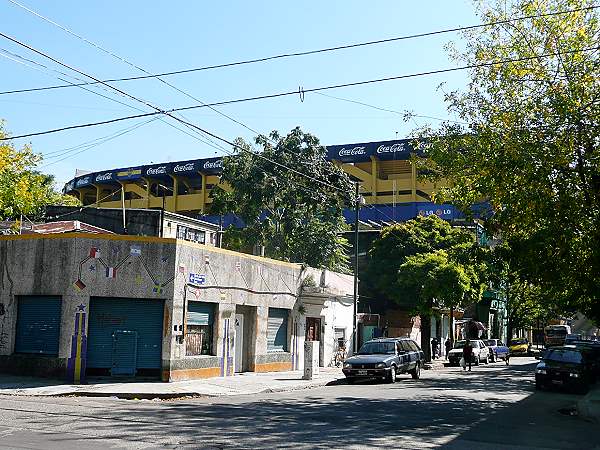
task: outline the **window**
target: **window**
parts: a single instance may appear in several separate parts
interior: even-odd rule
[[[287,351],[287,326],[289,311],[285,309],[277,308],[269,308],[267,328],[267,351],[271,352],[276,351]]]
[[[195,229],[182,225],[177,225],[177,239],[190,241],[193,242],[200,243],[204,244],[206,235],[205,231]]]
[[[335,335],[335,341],[337,344],[338,351],[340,349],[345,349],[346,347],[346,342],[345,335],[346,329],[344,328],[336,328],[334,329]]]
[[[413,351],[420,351],[420,347],[414,341],[410,340],[408,341],[406,341],[409,345]]]
[[[407,352],[413,351],[409,343],[409,341],[404,340],[400,340],[402,341],[399,341],[403,350]]]
[[[215,305],[211,303],[191,301],[189,301],[187,309],[186,328],[186,356],[209,355],[213,355],[212,340],[213,342],[213,335],[214,315]]]

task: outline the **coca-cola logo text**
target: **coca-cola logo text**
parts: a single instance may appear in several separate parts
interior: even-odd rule
[[[366,147],[362,146],[356,146],[358,147],[348,148],[343,148],[338,152],[339,156],[348,156],[361,155],[365,155],[366,153]]]
[[[397,144],[387,145],[382,145],[377,148],[376,152],[377,154],[386,153],[391,153],[402,152],[406,150],[403,143],[395,143]]]
[[[85,185],[90,183],[90,178],[91,177],[87,176],[86,177],[79,179],[76,183],[77,186]]]
[[[203,166],[204,169],[215,169],[222,168],[223,166],[223,160],[217,160],[213,161],[206,161]]]
[[[194,169],[194,163],[186,163],[188,164],[180,165],[175,165],[174,169],[172,170],[176,173],[178,172],[193,171]]]
[[[160,167],[156,167],[147,169],[146,174],[149,175],[165,174],[166,172],[166,166],[158,166]]]
[[[95,179],[97,182],[102,181],[107,181],[112,180],[112,174],[110,171],[109,173],[101,174],[102,175],[97,175]]]

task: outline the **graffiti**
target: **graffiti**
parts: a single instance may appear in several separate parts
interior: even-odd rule
[[[72,284],[75,289],[82,292],[87,286],[83,279],[85,271],[84,268],[91,259],[92,263],[87,268],[90,273],[104,273],[105,278],[109,280],[116,279],[125,263],[132,264],[132,258],[139,260],[142,268],[152,283],[152,292],[157,295],[163,294],[165,286],[173,282],[177,275],[182,273],[181,269],[177,274],[164,281],[158,278],[150,269],[146,260],[142,256],[142,249],[140,245],[131,245],[129,253],[120,261],[114,265],[109,265],[102,257],[102,250],[96,246],[91,247],[87,256],[80,261],[76,281]],[[135,278],[136,285],[141,286],[143,282],[143,276],[138,273]],[[169,261],[170,257],[165,256],[160,259],[164,265]],[[113,247],[113,254],[119,253]],[[104,270],[97,270],[99,264]]]
[[[109,313],[102,313],[95,318],[95,321],[99,323],[103,327],[110,325],[114,326],[118,326],[123,325],[126,321],[128,317],[124,317],[114,316]]]
[[[7,251],[6,248],[0,250],[0,292],[5,291],[6,287],[8,283],[8,303],[5,305],[4,303],[0,303],[0,351],[6,350],[9,344],[9,335],[5,330],[8,328],[7,321],[8,314],[7,313],[14,301],[14,291],[13,293],[14,283],[9,271],[9,266],[7,263]],[[7,283],[5,283],[6,278]]]
[[[86,356],[87,352],[86,319],[86,314],[85,310],[86,306],[82,303],[77,308],[75,314],[74,330],[72,335],[71,346],[71,354],[68,359],[67,366],[68,379],[75,384],[85,383]]]

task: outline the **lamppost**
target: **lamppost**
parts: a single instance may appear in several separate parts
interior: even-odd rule
[[[354,200],[355,204],[354,238],[354,281],[353,304],[353,355],[357,350],[358,339],[357,332],[357,315],[358,293],[358,276],[359,264],[358,260],[359,254],[359,212],[361,204],[365,203],[364,198],[359,193],[360,184],[357,180],[355,183],[355,196]]]

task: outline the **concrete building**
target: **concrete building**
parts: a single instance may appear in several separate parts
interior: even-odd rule
[[[0,370],[13,373],[65,377],[77,382],[93,375],[133,376],[138,375],[156,376],[165,381],[230,375],[243,371],[303,370],[304,340],[320,340],[320,365],[330,365],[339,346],[352,338],[352,276],[234,252],[182,240],[105,234],[66,233],[68,234],[0,236]]]

